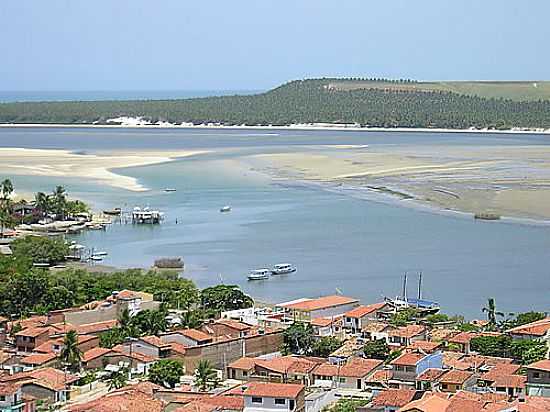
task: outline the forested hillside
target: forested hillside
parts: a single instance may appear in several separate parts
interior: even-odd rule
[[[489,128],[510,128],[515,127],[550,128],[550,101],[516,101],[473,96],[444,91],[424,91],[375,87],[344,90],[328,86],[343,79],[317,79],[291,82],[267,92],[255,95],[198,98],[181,100],[77,102],[16,103],[0,104],[0,123],[49,123],[82,124],[101,123],[120,116],[141,116],[152,121],[162,120],[174,123],[191,122],[198,124],[210,122],[232,125],[283,125],[299,123],[357,123],[364,125],[380,127]]]

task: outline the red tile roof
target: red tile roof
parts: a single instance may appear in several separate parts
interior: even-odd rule
[[[334,319],[322,317],[318,317],[311,320],[311,322],[310,322],[312,326],[323,327],[327,327],[331,325],[334,321]]]
[[[371,313],[381,309],[387,304],[383,302],[379,302],[381,303],[377,303],[368,305],[362,305],[355,308],[345,313],[346,318],[347,317],[354,318],[361,318]]]
[[[531,335],[540,337],[545,335],[550,329],[550,317],[527,324],[516,327],[511,329],[506,332],[519,335]]]
[[[296,302],[292,303],[285,303],[276,305],[282,307],[306,312],[323,309],[350,304],[357,303],[360,301],[357,299],[343,296],[339,295],[333,295],[329,296],[326,296],[315,299],[309,299]]]
[[[434,382],[438,380],[446,371],[442,369],[432,368],[428,368],[419,375],[416,378],[417,381],[423,381]]]
[[[229,364],[228,367],[236,369],[246,370],[250,370],[254,369],[256,362],[254,358],[244,357],[241,358]]]
[[[95,347],[83,353],[82,357],[82,361],[84,362],[88,362],[104,355],[112,351],[110,350],[112,349],[97,347]]]
[[[139,340],[140,340],[158,348],[168,348],[170,347],[170,343],[166,343],[162,341],[159,337],[152,335],[148,336],[144,336],[139,338]]]
[[[313,375],[326,376],[331,377],[336,376],[358,378],[363,378],[370,374],[374,370],[382,365],[382,360],[357,358],[353,358],[342,366],[326,363],[317,366],[313,371]]]
[[[407,352],[409,353],[404,353],[397,358],[391,361],[390,364],[392,365],[415,366],[422,359],[427,355],[415,352]]]
[[[384,383],[392,379],[393,375],[393,370],[384,369],[382,370],[378,370],[373,373],[368,379],[369,382],[376,383]]]
[[[212,336],[209,335],[201,331],[194,329],[181,329],[175,332],[179,333],[184,336],[197,342],[208,341],[212,340]]]
[[[17,392],[21,385],[17,383],[7,382],[0,382],[0,395],[3,396],[7,396],[12,395]]]
[[[382,322],[371,322],[361,328],[363,332],[372,333],[379,333],[383,331],[387,328],[391,329],[395,329],[394,327],[386,323]]]
[[[252,381],[236,388],[231,391],[232,394],[240,394],[244,396],[265,397],[296,399],[300,393],[304,391],[305,386],[301,384],[270,383],[262,382],[256,382]]]
[[[78,380],[78,376],[72,375],[51,367],[43,368],[30,371],[16,373],[12,375],[2,376],[0,380],[4,382],[21,382],[23,381],[28,382],[30,381],[38,385],[46,387],[50,389],[58,391],[64,389],[68,385]]]
[[[283,356],[270,359],[256,359],[256,365],[258,366],[275,372],[282,373],[307,374],[313,370],[320,362],[316,362],[308,359],[290,356]]]
[[[409,326],[399,327],[389,331],[388,334],[390,336],[395,336],[399,337],[410,338],[420,335],[426,331],[426,327],[419,325],[407,325]]]
[[[30,327],[25,329],[24,329],[16,333],[15,336],[36,337],[37,337],[43,334],[48,333],[50,332],[50,328],[46,327]]]
[[[472,372],[459,370],[448,370],[440,379],[441,383],[462,385],[469,379],[475,375]]]
[[[525,388],[526,376],[520,375],[511,374],[509,375],[503,375],[497,376],[491,386],[497,388],[501,387],[510,388]]]
[[[541,370],[550,372],[550,360],[546,359],[545,360],[541,360],[539,361],[528,365],[527,368]]]
[[[135,351],[134,350],[130,356],[130,352],[125,352],[122,346],[118,345],[112,348],[112,353],[107,354],[108,357],[122,356],[136,360],[140,362],[149,363],[156,361],[158,358],[151,357]]]
[[[404,406],[413,400],[417,392],[411,389],[385,389],[376,396],[372,402],[372,406],[377,407],[395,407],[399,408]]]
[[[420,341],[416,341],[412,343],[408,347],[407,349],[418,350],[420,350],[426,353],[431,353],[433,352],[442,346],[442,342],[432,342],[421,340]]]
[[[450,401],[449,400],[435,394],[428,392],[420,399],[413,401],[402,407],[399,412],[415,411],[416,412],[420,411],[423,412],[445,412],[450,405]]]
[[[25,364],[26,365],[38,365],[36,366],[42,365],[53,360],[57,358],[56,354],[52,353],[36,353],[34,354],[28,355],[21,359],[21,363]]]
[[[171,351],[176,353],[179,354],[184,355],[187,351],[187,347],[184,345],[176,342],[172,342],[170,343],[171,349]]]
[[[499,376],[510,375],[517,373],[520,369],[520,365],[510,364],[500,364],[493,367],[487,372],[481,375],[480,379],[486,381],[495,381]]]
[[[98,333],[109,330],[115,328],[118,324],[118,320],[109,320],[107,321],[90,323],[81,325],[75,326],[75,329],[79,335]]]
[[[232,328],[239,331],[243,331],[250,330],[252,326],[232,319],[221,319],[215,322],[217,324],[221,324],[230,328]]]
[[[110,393],[92,401],[76,405],[72,405],[67,409],[71,412],[162,412],[166,404],[163,400],[154,399],[150,396],[139,391],[128,390],[123,392],[118,391]]]
[[[452,337],[448,340],[450,343],[463,344],[469,343],[472,339],[478,336],[479,336],[479,334],[474,332],[462,332]]]

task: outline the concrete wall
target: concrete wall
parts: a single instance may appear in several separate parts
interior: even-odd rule
[[[191,347],[187,349],[184,357],[174,356],[174,357],[182,360],[187,373],[192,373],[201,359],[207,359],[212,363],[215,368],[225,371],[228,364],[244,356],[250,357],[254,357],[271,353],[278,351],[283,342],[283,335],[281,331],[261,335],[257,335],[234,339],[217,343],[213,343]]]
[[[274,403],[276,398],[266,397],[262,397],[262,403],[254,403],[251,396],[244,396],[244,412],[271,412],[269,411],[278,412],[293,411],[297,412],[305,410],[305,403],[304,390],[294,402],[294,407],[292,410],[290,407],[290,400],[285,398],[285,405],[279,405]]]
[[[419,375],[427,369],[432,368],[443,369],[443,357],[442,352],[438,351],[428,355],[422,359],[417,363],[416,372],[417,376]]]

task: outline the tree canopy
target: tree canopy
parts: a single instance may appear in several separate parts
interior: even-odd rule
[[[167,388],[174,388],[176,384],[180,382],[180,380],[184,373],[183,366],[181,362],[177,360],[167,359],[161,359],[154,364],[149,370],[149,381]]]

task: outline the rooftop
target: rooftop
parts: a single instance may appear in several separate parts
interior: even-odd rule
[[[475,375],[472,372],[460,370],[448,370],[440,379],[440,383],[453,384],[457,384],[461,385],[465,383],[469,379]]]
[[[52,353],[36,353],[23,357],[20,362],[26,365],[38,365],[36,366],[42,365],[53,360],[57,358],[56,354]]]
[[[84,362],[88,362],[92,360],[102,356],[112,351],[111,350],[111,349],[99,347],[95,347],[83,353],[82,357],[82,361]]]
[[[353,358],[344,365],[342,366],[326,363],[317,366],[313,371],[313,375],[326,376],[332,377],[336,376],[358,378],[362,378],[368,375],[376,369],[381,366],[383,362],[381,360],[357,358]]]
[[[550,317],[537,321],[516,327],[508,330],[507,332],[513,334],[519,335],[523,335],[544,336],[550,329]]]
[[[525,388],[526,376],[513,374],[508,375],[503,375],[497,376],[491,386],[497,388],[501,387],[510,388]]]
[[[209,335],[203,332],[196,329],[180,329],[176,331],[176,332],[197,342],[209,341],[212,340],[212,336]]]
[[[319,363],[309,359],[290,356],[284,356],[280,357],[276,357],[271,359],[256,359],[256,366],[280,373],[285,373],[306,374],[313,370]]]
[[[278,304],[277,306],[285,308],[290,309],[309,312],[310,311],[325,309],[338,306],[351,304],[360,302],[359,300],[354,298],[337,295],[333,295],[329,296],[326,296],[314,299],[306,299],[297,301]]]
[[[407,338],[411,338],[419,335],[425,332],[426,328],[421,325],[409,325],[400,327],[393,329],[388,332],[389,336],[394,336]]]
[[[371,313],[381,309],[385,307],[387,303],[382,302],[368,305],[362,305],[355,308],[345,313],[346,318],[347,317],[354,318],[361,318]]]
[[[422,359],[426,356],[426,355],[416,352],[407,352],[409,353],[404,353],[389,363],[392,365],[415,366]]]
[[[417,376],[416,380],[419,381],[424,381],[433,382],[438,380],[446,371],[442,369],[432,368],[428,368],[419,375]]]
[[[244,396],[283,398],[295,399],[304,389],[304,385],[300,384],[270,383],[262,382],[249,382],[230,391],[233,394],[240,394]]]
[[[421,340],[420,341],[416,341],[410,344],[407,348],[413,350],[420,350],[426,353],[431,353],[438,349],[442,346],[442,342],[432,342]]]
[[[410,389],[385,389],[376,396],[372,402],[372,406],[379,407],[403,407],[414,399],[417,393],[417,391]]]
[[[527,368],[541,370],[550,372],[550,360],[548,359],[544,359],[546,360],[541,360],[537,362],[527,365]]]
[[[236,369],[246,370],[250,370],[254,369],[256,362],[254,358],[244,357],[241,358],[236,360],[228,365],[228,367]]]
[[[239,331],[245,331],[250,329],[251,327],[250,325],[231,319],[220,319],[215,322],[216,324],[220,324]]]

